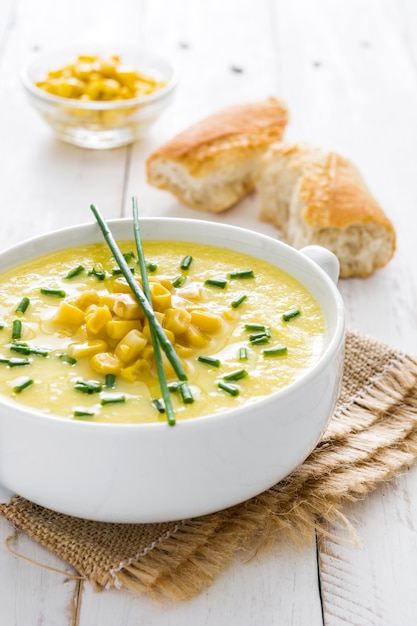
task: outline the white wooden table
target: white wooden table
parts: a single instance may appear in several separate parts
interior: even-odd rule
[[[417,4],[412,0],[200,0],[0,0],[0,247],[51,229],[90,220],[88,205],[94,201],[109,218],[130,212],[130,196],[138,194],[144,213],[165,216],[196,216],[166,193],[151,188],[145,183],[144,160],[155,146],[192,122],[228,104],[253,101],[273,94],[286,100],[292,117],[286,137],[333,149],[352,158],[395,225],[398,235],[398,251],[389,265],[366,280],[345,280],[339,284],[347,308],[348,324],[407,351],[417,353]],[[345,511],[360,538],[361,546],[350,545],[340,528],[333,528],[334,535],[300,553],[283,544],[245,564],[237,559],[206,593],[185,604],[161,606],[121,591],[94,592],[89,585],[10,555],[4,542],[14,529],[0,518],[0,625],[5,626],[154,626],[241,626],[302,625],[409,626],[417,623],[417,472],[416,466]],[[46,126],[28,106],[19,83],[18,69],[32,49],[67,42],[141,42],[169,56],[181,69],[181,82],[175,101],[143,142],[107,152],[88,151],[56,141]],[[218,219],[278,235],[272,227],[257,221],[257,196],[253,194]],[[50,567],[71,572],[71,568],[21,534],[13,545],[20,554]]]

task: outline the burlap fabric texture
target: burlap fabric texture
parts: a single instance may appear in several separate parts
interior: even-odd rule
[[[207,588],[235,555],[266,547],[278,538],[303,543],[324,530],[328,522],[343,518],[343,503],[360,498],[412,464],[417,457],[417,358],[398,351],[373,339],[349,330],[346,339],[346,359],[341,396],[330,424],[319,444],[303,464],[284,480],[257,497],[218,513],[174,523],[152,524],[120,524],[100,523],[77,519],[50,511],[18,497],[0,507],[0,511],[19,529],[72,565],[82,577],[89,581],[98,589],[114,586],[160,598],[188,599]]]

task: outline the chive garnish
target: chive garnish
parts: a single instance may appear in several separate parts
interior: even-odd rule
[[[22,341],[16,341],[9,344],[9,349],[13,351],[18,353],[27,355],[31,354],[43,356],[47,356],[50,352],[49,349],[35,346],[31,346],[27,343]]]
[[[132,206],[134,225],[134,233],[138,259],[144,292],[143,297],[152,315],[148,317],[151,337],[160,387],[164,402],[164,412],[167,411],[167,420],[169,425],[175,425],[175,417],[167,384],[160,346],[161,339],[158,335],[156,325],[157,319],[153,310],[151,302],[151,296],[147,274],[145,260],[140,233],[138,214],[137,200],[134,196],[132,199]],[[164,332],[162,331],[164,339],[167,343],[166,347],[162,346],[174,369],[177,375],[180,380],[186,380],[186,376],[181,364],[173,347],[167,338]],[[166,348],[169,343],[169,355]]]
[[[118,268],[113,268],[111,269],[111,273],[113,276],[122,275],[123,273],[121,269],[117,267]],[[133,274],[135,273],[135,268],[133,267],[129,267],[130,272]]]
[[[146,269],[150,272],[155,272],[157,269],[157,264],[150,262],[146,264]]]
[[[81,418],[82,417],[94,417],[95,413],[94,412],[81,409],[77,409],[73,411],[73,416]]]
[[[294,309],[284,313],[282,316],[283,321],[287,321],[286,322],[300,315],[300,313],[299,309]]]
[[[240,392],[239,388],[235,385],[227,383],[223,381],[219,381],[218,383],[218,387],[233,396],[237,396]]]
[[[46,295],[54,296],[62,298],[66,297],[66,293],[64,290],[60,289],[55,289],[41,288],[40,291],[41,294]]]
[[[77,360],[69,355],[65,353],[61,353],[63,354],[59,354],[58,357],[64,364],[69,365],[71,366],[76,364]]]
[[[22,328],[22,324],[21,320],[14,320],[12,326],[12,339],[13,339],[17,340],[21,338]]]
[[[82,273],[85,269],[82,265],[78,265],[78,266],[70,270],[65,277],[65,279],[70,279],[74,278]]]
[[[135,255],[133,251],[128,251],[130,252],[123,253],[123,256],[126,261],[127,262],[131,261],[135,259]]]
[[[254,278],[254,274],[253,270],[244,270],[242,271],[236,271],[229,273],[229,278],[232,279],[241,279]]]
[[[245,324],[245,330],[250,331],[256,331],[265,332],[266,330],[266,326],[262,324],[256,323],[249,323]]]
[[[178,288],[179,288],[185,283],[186,279],[186,278],[184,275],[180,274],[173,279],[172,283],[173,287]]]
[[[13,387],[13,391],[16,393],[20,393],[25,389],[33,384],[34,384],[34,380],[28,377],[23,379],[20,383]]]
[[[165,413],[165,405],[163,400],[161,399],[153,399],[152,402],[153,406],[157,409],[159,413]]]
[[[193,260],[193,257],[190,255],[186,255],[182,260],[180,265],[180,269],[184,270],[188,270],[190,267]]]
[[[105,380],[105,388],[110,389],[114,388],[116,378],[114,374],[109,373],[109,374],[106,375]]]
[[[111,404],[115,404],[124,403],[126,399],[124,395],[118,394],[106,394],[101,397],[101,401],[100,402],[102,406],[108,405]]]
[[[151,328],[154,328],[160,344],[172,366],[176,374],[180,380],[187,380],[187,377],[180,361],[171,343],[167,337],[152,308],[147,298],[140,288],[137,282],[130,273],[127,265],[104,219],[94,204],[90,207],[95,216],[104,237],[114,255],[119,266],[123,271],[125,277],[135,297],[140,304],[149,322]]]
[[[92,380],[88,381],[78,380],[73,387],[77,390],[87,394],[99,393],[102,389],[102,384],[97,381]]]
[[[87,273],[89,274],[87,275],[96,277],[99,281],[104,281],[105,277],[106,276],[104,271],[102,270],[98,270],[95,268],[94,268]]]
[[[220,367],[221,362],[220,361],[220,360],[214,357],[202,355],[199,355],[197,359],[199,361],[212,366],[215,367]]]
[[[271,348],[263,350],[263,353],[265,357],[276,356],[278,356],[286,354],[288,350],[286,346],[277,346],[279,347]]]
[[[223,279],[206,279],[204,282],[205,285],[212,286],[223,289],[227,286],[227,280]]]
[[[30,303],[30,301],[28,297],[23,297],[18,305],[16,309],[16,313],[20,313],[24,314],[26,311]]]
[[[246,295],[242,295],[237,299],[231,302],[231,307],[236,309],[237,308],[246,300],[248,296]]]
[[[256,345],[267,343],[270,341],[270,332],[264,331],[266,332],[255,333],[257,334],[252,334],[249,336],[249,340],[251,344]]]
[[[185,382],[181,382],[179,386],[179,389],[183,403],[186,404],[190,404],[194,402],[194,398],[190,389],[187,383]]]
[[[241,347],[239,350],[239,360],[247,360],[248,358],[248,352],[246,347]]]
[[[227,381],[235,381],[240,380],[248,376],[248,372],[244,369],[240,369],[230,373],[223,376],[223,379]]]
[[[13,358],[8,359],[8,365],[11,367],[16,367],[29,365],[32,361],[30,359],[26,359],[15,357],[11,357]]]

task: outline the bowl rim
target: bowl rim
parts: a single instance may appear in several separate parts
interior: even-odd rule
[[[163,56],[150,49],[129,44],[90,43],[85,45],[81,44],[64,45],[33,52],[29,58],[23,65],[20,71],[20,80],[27,92],[37,100],[47,102],[53,105],[63,106],[74,109],[93,110],[104,110],[123,109],[152,103],[170,95],[177,86],[179,79],[179,72],[177,66]],[[171,75],[167,80],[166,85],[148,95],[123,100],[93,101],[84,101],[73,98],[67,98],[49,93],[35,85],[29,74],[31,69],[35,63],[53,54],[72,53],[75,57],[77,53],[94,53],[99,54],[106,51],[115,54],[115,49],[122,56],[124,52],[133,52],[140,57],[148,58],[156,62],[164,64]]]
[[[189,218],[167,217],[140,217],[140,223],[163,222],[188,223],[203,230],[206,225],[211,228],[218,228],[223,230],[258,237],[260,241],[271,241],[292,255],[298,256],[319,275],[335,302],[337,311],[335,327],[323,352],[315,363],[298,378],[284,387],[260,399],[226,411],[176,421],[175,428],[200,428],[202,424],[210,422],[214,427],[219,421],[241,419],[242,415],[254,410],[261,411],[263,406],[278,396],[283,397],[298,393],[300,387],[306,385],[328,366],[330,360],[336,356],[344,346],[346,326],[345,308],[342,296],[336,285],[321,267],[308,257],[285,242],[254,230],[238,226],[213,221]],[[168,422],[163,420],[149,423],[123,423],[91,422],[80,420],[73,420],[57,415],[42,413],[31,407],[10,400],[5,396],[0,395],[0,406],[6,406],[23,413],[25,417],[52,422],[59,427],[108,430],[110,431],[122,429],[134,432],[138,430],[158,430],[169,427]],[[35,244],[50,237],[59,237],[67,233],[90,229],[97,227],[97,234],[101,235],[97,223],[91,221],[68,226],[43,233],[23,240],[1,251],[0,258],[5,256],[16,248],[26,245]],[[110,229],[115,225],[134,222],[130,217],[105,219]],[[54,250],[66,249],[62,244]],[[35,259],[43,254],[30,256],[30,259]],[[16,267],[19,263],[15,263],[8,268]],[[292,275],[287,268],[283,270]],[[307,289],[310,287],[304,284]]]

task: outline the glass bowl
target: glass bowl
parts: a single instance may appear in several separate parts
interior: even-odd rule
[[[133,46],[116,45],[72,46],[36,53],[22,70],[21,79],[30,103],[53,130],[58,138],[66,142],[85,148],[96,149],[114,148],[131,143],[143,136],[171,101],[177,84],[177,73],[169,61],[151,52]],[[138,97],[115,100],[82,100],[54,95],[37,86],[36,82],[45,80],[49,71],[58,69],[75,62],[79,54],[106,57],[118,55],[122,63],[134,67],[137,72],[164,82],[164,86],[146,95]]]

